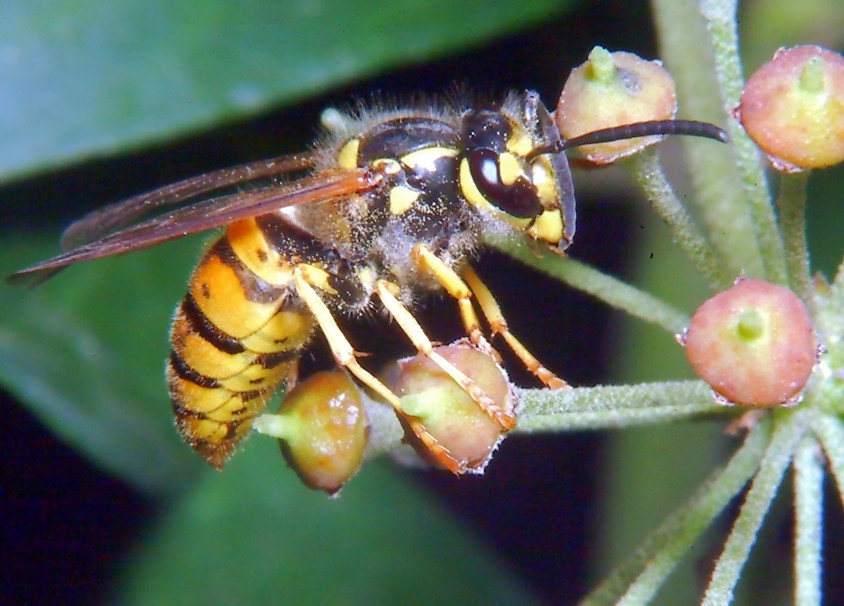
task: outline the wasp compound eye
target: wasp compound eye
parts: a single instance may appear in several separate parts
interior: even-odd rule
[[[490,203],[509,215],[520,218],[536,218],[543,210],[542,206],[534,187],[522,176],[517,177],[510,183],[506,185],[502,179],[500,164],[500,155],[490,149],[483,148],[474,150],[470,153],[468,160],[471,175],[478,189]]]

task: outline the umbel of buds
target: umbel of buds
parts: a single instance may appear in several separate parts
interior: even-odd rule
[[[696,311],[686,332],[680,336],[688,360],[695,371],[726,402],[758,407],[796,404],[811,375],[817,356],[817,341],[809,315],[802,301],[790,289],[756,279],[739,279],[735,285],[709,299]]]
[[[572,70],[563,89],[555,114],[555,120],[564,138],[569,139],[591,131],[640,122],[672,119],[676,110],[676,98],[674,81],[659,61],[648,61],[628,52],[611,52],[596,46],[590,53],[587,62]],[[653,136],[584,146],[577,148],[590,161],[596,164],[609,164],[620,158],[633,154],[645,147],[659,141],[661,137]]]
[[[747,82],[736,115],[753,141],[768,154],[774,167],[779,170],[788,172],[834,165],[844,160],[844,56],[817,46],[806,45],[778,50],[773,59],[756,71]]]
[[[286,394],[277,414],[262,414],[255,421],[254,428],[261,433],[278,438],[283,456],[305,485],[335,495],[362,465],[365,457],[400,446],[401,425],[404,429],[405,439],[424,460],[438,467],[445,467],[456,473],[481,473],[507,431],[483,409],[467,391],[427,356],[420,354],[398,362],[394,379],[389,382],[391,389],[400,396],[402,411],[397,422],[386,404],[372,399],[360,390],[344,370],[318,373],[300,382]],[[509,414],[514,414],[516,398],[505,373],[492,357],[464,339],[450,345],[437,347],[433,350],[468,377],[484,394],[492,405]],[[391,418],[393,423],[384,423],[385,418]]]

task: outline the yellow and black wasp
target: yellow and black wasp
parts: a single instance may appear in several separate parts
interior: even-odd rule
[[[358,362],[358,356],[334,316],[363,314],[379,302],[417,348],[451,376],[506,432],[516,424],[514,415],[501,409],[463,373],[433,351],[431,341],[410,310],[421,291],[444,291],[456,300],[467,336],[482,350],[493,351],[483,333],[476,308],[530,371],[550,388],[566,387],[566,383],[546,369],[510,331],[496,301],[468,263],[486,236],[523,237],[562,253],[575,234],[575,200],[565,149],[582,144],[651,134],[684,133],[724,139],[723,131],[700,123],[676,121],[646,123],[602,131],[565,141],[536,92],[510,93],[502,104],[481,106],[458,102],[335,115],[311,152],[221,170],[176,183],[89,214],[70,226],[62,237],[65,253],[14,274],[12,280],[32,276],[36,281],[77,262],[126,253],[204,230],[225,226],[224,234],[210,246],[191,277],[187,295],[177,309],[171,331],[171,351],[166,372],[178,427],[183,438],[213,466],[221,468],[278,387],[296,381],[299,358],[317,327],[324,335],[336,362],[394,407],[397,414],[437,460],[457,474],[458,464],[417,419],[404,413],[399,398]],[[207,197],[224,188],[262,179],[269,182],[236,193]]]

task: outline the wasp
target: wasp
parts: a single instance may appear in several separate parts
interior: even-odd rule
[[[538,361],[510,331],[498,304],[469,263],[487,237],[522,238],[562,254],[575,234],[575,203],[571,172],[564,150],[575,145],[652,134],[697,134],[722,139],[727,135],[712,125],[679,121],[643,123],[563,140],[553,118],[534,91],[512,93],[500,104],[481,106],[456,101],[373,111],[361,109],[334,116],[310,152],[252,163],[191,178],[93,212],[72,224],[63,234],[63,254],[15,273],[10,279],[42,280],[70,264],[134,251],[190,234],[224,226],[224,233],[210,245],[192,275],[185,298],[176,309],[170,334],[171,350],[165,370],[178,429],[184,439],[213,466],[221,469],[276,390],[296,383],[299,358],[318,329],[337,363],[389,404],[435,459],[457,474],[460,466],[415,417],[405,414],[399,398],[359,362],[360,355],[348,341],[336,318],[366,315],[378,304],[398,325],[416,349],[445,371],[506,432],[516,424],[514,413],[500,409],[473,381],[439,354],[411,311],[420,294],[441,290],[455,300],[467,336],[475,346],[496,356],[481,326],[480,315],[532,373],[551,389],[568,385]],[[240,185],[235,193],[219,193]]]

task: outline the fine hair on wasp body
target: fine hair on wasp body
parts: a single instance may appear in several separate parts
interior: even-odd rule
[[[295,372],[299,354],[316,325],[322,330],[337,361],[402,413],[399,399],[357,362],[354,351],[333,318],[335,314],[359,314],[377,301],[398,324],[417,348],[440,364],[506,430],[516,423],[511,413],[499,409],[470,379],[433,351],[433,345],[408,309],[421,291],[444,290],[457,300],[468,335],[477,346],[490,350],[472,303],[472,284],[495,331],[507,332],[496,305],[467,263],[484,235],[527,234],[555,246],[568,243],[573,231],[573,208],[566,218],[560,201],[571,188],[566,170],[561,184],[554,161],[546,154],[529,161],[524,158],[535,148],[560,138],[548,113],[533,93],[511,96],[499,108],[478,110],[450,107],[398,109],[344,116],[339,127],[318,145],[313,174],[330,174],[362,168],[376,172],[379,182],[373,188],[293,206],[231,224],[200,263],[191,280],[190,291],[174,317],[168,378],[182,436],[215,465],[222,465],[272,392]],[[460,472],[458,465],[417,420],[408,420],[411,429],[445,466]],[[511,337],[526,364],[549,385],[564,386]]]
[[[487,236],[525,237],[561,253],[571,242],[576,228],[573,185],[559,130],[535,92],[511,93],[500,105],[476,106],[457,102],[324,115],[327,131],[310,152],[241,166],[189,179],[99,210],[69,226],[62,241],[79,244],[59,256],[18,272],[11,279],[43,280],[69,264],[133,251],[181,236],[218,227],[226,228],[201,259],[173,319],[167,377],[178,428],[184,439],[214,467],[222,467],[275,390],[296,380],[299,357],[319,328],[336,362],[388,403],[431,456],[456,474],[466,470],[414,417],[404,414],[400,399],[358,362],[358,356],[334,316],[358,315],[379,305],[407,336],[411,343],[462,387],[505,432],[516,424],[514,413],[500,409],[473,381],[435,351],[410,309],[420,293],[442,290],[456,301],[465,331],[475,348],[496,355],[484,333],[477,311],[530,371],[552,389],[568,385],[543,366],[509,330],[497,303],[469,263]],[[251,180],[284,179],[236,193],[194,201],[198,197]],[[668,122],[633,129],[634,136],[664,132]],[[608,130],[606,139],[632,136]]]

